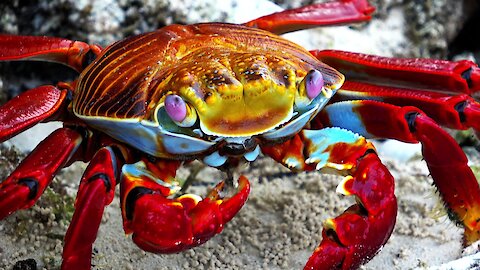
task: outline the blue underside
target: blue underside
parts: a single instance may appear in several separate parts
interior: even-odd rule
[[[336,127],[340,127],[351,131],[359,134],[367,138],[371,138],[373,137],[367,130],[363,123],[361,117],[355,112],[355,108],[359,105],[354,102],[348,101],[340,102],[329,105],[324,109],[328,115],[331,124]]]

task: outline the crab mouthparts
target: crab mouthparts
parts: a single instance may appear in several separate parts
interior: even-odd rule
[[[233,157],[238,158],[242,157],[249,162],[253,161],[257,158],[260,153],[260,148],[255,140],[251,138],[227,138],[225,144],[213,153],[207,156],[202,161],[209,166],[214,167],[218,167],[223,165],[228,159]]]
[[[219,149],[219,153],[222,155],[231,156],[241,156],[247,153],[252,151],[256,148],[257,144],[255,140],[250,138],[248,138],[241,143],[233,142],[228,142]]]

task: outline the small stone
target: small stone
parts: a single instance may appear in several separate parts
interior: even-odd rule
[[[33,259],[25,259],[27,260],[17,261],[13,267],[13,270],[37,270],[37,264],[35,260]]]

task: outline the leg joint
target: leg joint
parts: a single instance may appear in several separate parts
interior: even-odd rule
[[[85,55],[82,62],[82,69],[84,69],[90,65],[97,57],[97,55],[91,50],[89,50]]]
[[[471,77],[473,70],[473,68],[471,67],[461,73],[461,77],[466,81],[468,86],[471,88],[473,84],[472,79],[472,75]]]
[[[133,218],[133,214],[135,206],[135,202],[142,196],[148,194],[153,194],[153,190],[143,187],[136,187],[131,190],[130,191],[126,198],[125,207],[125,211],[126,217],[129,221]]]
[[[408,127],[411,133],[414,133],[416,130],[415,123],[416,117],[421,113],[414,111],[410,112],[407,112],[404,117],[405,117],[406,121],[407,121]]]
[[[370,154],[374,154],[377,155],[377,151],[376,153],[375,149],[371,148],[368,148],[365,152],[360,158],[362,158]]]
[[[468,104],[467,101],[463,101],[458,103],[454,106],[454,109],[458,112],[459,118],[461,123],[464,123],[466,121],[465,108],[466,108]]]
[[[87,181],[88,183],[92,182],[96,180],[102,180],[105,186],[106,190],[106,192],[109,192],[111,190],[112,186],[110,177],[104,173],[98,173],[90,177]]]
[[[22,178],[18,180],[18,184],[24,185],[28,187],[30,191],[29,194],[28,198],[29,200],[33,200],[37,196],[38,192],[38,180],[34,178]]]

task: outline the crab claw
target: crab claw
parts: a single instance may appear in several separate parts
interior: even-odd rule
[[[339,269],[356,269],[362,264],[371,259],[388,240],[393,230],[396,221],[397,203],[394,191],[394,179],[388,170],[381,162],[375,151],[374,146],[362,137],[345,129],[335,128],[325,128],[318,130],[303,130],[288,141],[272,146],[264,146],[261,151],[293,170],[320,170],[346,176],[337,188],[337,192],[346,196],[351,196],[356,199],[356,203],[348,208],[339,216],[325,221],[322,236],[322,241],[313,253],[305,266],[304,270]]]
[[[397,204],[394,192],[394,179],[375,153],[371,152],[359,159],[354,174],[346,177],[338,187],[337,192],[350,196],[356,196],[357,203],[351,206],[341,215],[333,219],[329,219],[325,222],[322,234],[322,241],[311,256],[304,269],[317,269],[356,269],[362,264],[370,260],[387,241],[393,231],[397,210]]]
[[[226,191],[225,182],[220,182],[204,199],[192,194],[187,194],[175,199],[170,199],[160,192],[144,187],[137,187],[129,190],[128,194],[121,199],[125,198],[125,203],[128,211],[124,211],[124,228],[127,233],[133,233],[133,241],[144,250],[156,253],[176,253],[200,245],[222,231],[224,224],[231,220],[246,202],[250,189],[250,184],[246,177],[241,176],[238,181],[238,186],[232,196],[222,196]]]

